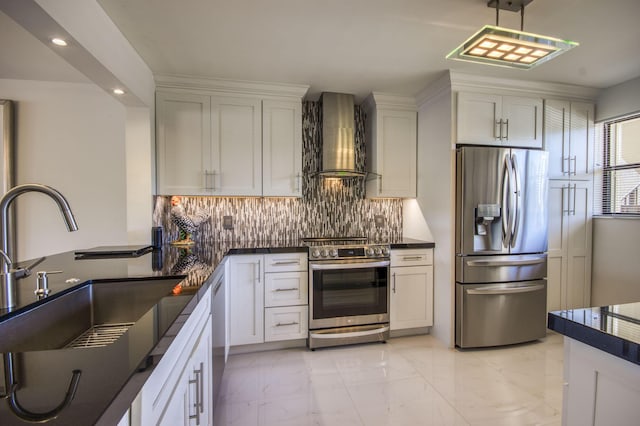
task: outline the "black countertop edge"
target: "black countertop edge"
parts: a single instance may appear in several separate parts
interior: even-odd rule
[[[401,240],[403,241],[393,242],[390,243],[390,249],[402,249],[423,248],[435,248],[435,243],[433,242],[417,240],[405,238]]]
[[[297,246],[291,247],[259,247],[251,248],[247,247],[241,248],[231,248],[227,251],[225,255],[232,255],[255,254],[267,254],[282,253],[305,252],[309,251],[307,247]]]
[[[563,317],[558,312],[550,312],[548,315],[548,328],[565,336],[576,340],[620,358],[626,360],[635,364],[640,365],[640,344],[628,340],[609,333],[571,320]]]

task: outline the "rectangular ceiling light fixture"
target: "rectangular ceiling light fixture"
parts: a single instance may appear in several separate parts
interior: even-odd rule
[[[530,69],[555,57],[575,47],[578,43],[546,36],[514,30],[497,26],[486,25],[446,56],[451,59],[522,69]],[[522,14],[524,10],[524,3],[521,7]],[[493,6],[490,1],[489,6]]]

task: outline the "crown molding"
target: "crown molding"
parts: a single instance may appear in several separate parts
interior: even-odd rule
[[[365,109],[370,110],[374,108],[380,109],[381,108],[392,108],[398,110],[417,111],[416,99],[412,96],[400,95],[378,92],[372,92],[362,103],[362,105]]]
[[[492,91],[499,90],[503,92],[507,91],[521,94],[534,95],[542,97],[559,97],[594,102],[601,90],[589,87],[559,83],[502,78],[464,73],[459,71],[449,70],[451,86],[454,91],[465,90],[471,90]]]
[[[156,87],[162,89],[170,89],[191,90],[200,92],[204,91],[217,94],[248,95],[264,97],[274,97],[278,98],[289,97],[297,99],[302,99],[307,92],[310,86],[306,85],[262,82],[238,80],[223,79],[208,77],[181,75],[165,75],[159,74],[154,76],[156,83]]]

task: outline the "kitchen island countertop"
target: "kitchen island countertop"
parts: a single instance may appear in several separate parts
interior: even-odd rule
[[[640,303],[625,304],[550,312],[548,316],[548,327],[556,332],[633,363],[640,365]]]

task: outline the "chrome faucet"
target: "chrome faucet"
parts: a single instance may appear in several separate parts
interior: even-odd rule
[[[13,269],[13,253],[9,253],[9,242],[11,239],[9,225],[9,206],[15,198],[24,193],[31,192],[39,192],[50,196],[58,205],[69,232],[76,231],[78,228],[69,204],[62,194],[53,188],[45,185],[37,184],[23,184],[12,188],[0,198],[0,231],[2,237],[0,251],[0,257],[3,261],[2,273],[0,273],[0,308],[7,309],[15,307],[16,303],[16,283],[17,279],[27,276],[30,268],[22,269]]]

